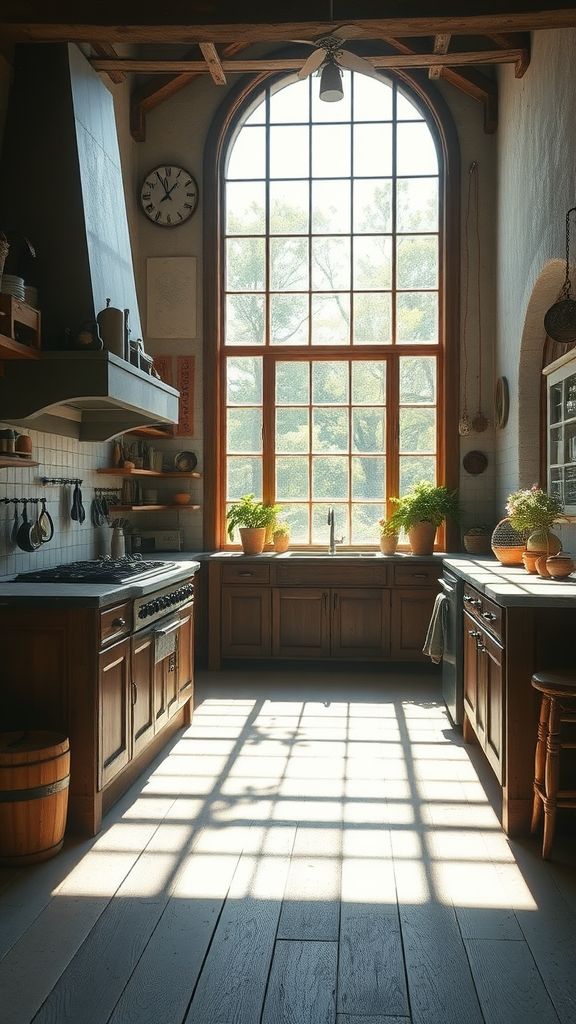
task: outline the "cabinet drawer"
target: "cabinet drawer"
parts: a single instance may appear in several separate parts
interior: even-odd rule
[[[482,596],[482,606],[479,613],[479,616],[486,628],[497,637],[502,639],[504,631],[504,620],[503,615],[504,609],[494,602],[486,597]]]
[[[252,583],[259,584],[266,584],[270,582],[270,567],[269,563],[255,563],[239,562],[241,563],[227,564],[222,566],[221,571],[221,577],[222,583],[237,583],[248,584]]]
[[[394,582],[396,586],[414,586],[423,587],[436,584],[442,573],[442,568],[440,564],[422,564],[412,563],[408,564],[394,565]]]
[[[358,586],[386,586],[388,581],[388,568],[383,559],[367,563],[362,560],[351,562],[337,560],[328,564],[326,559],[311,560],[310,562],[276,563],[276,581],[278,585],[294,585],[327,587]]]
[[[101,647],[126,635],[131,631],[131,602],[126,602],[115,606],[108,608],[100,613],[100,645]]]

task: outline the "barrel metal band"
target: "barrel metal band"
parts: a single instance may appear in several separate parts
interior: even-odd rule
[[[39,787],[24,789],[0,791],[0,803],[17,802],[33,800],[55,795],[67,788],[69,784],[69,774],[62,779]]]

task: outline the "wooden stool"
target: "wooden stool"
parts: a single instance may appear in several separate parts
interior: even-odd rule
[[[560,761],[560,749],[576,749],[576,741],[563,740],[561,734],[562,723],[571,722],[576,724],[576,671],[566,670],[536,672],[532,677],[532,686],[541,691],[542,695],[535,760],[534,799],[531,828],[532,834],[537,830],[544,806],[544,826],[542,852],[543,860],[550,857],[556,821],[556,811],[558,807],[576,808],[576,790],[559,790]]]

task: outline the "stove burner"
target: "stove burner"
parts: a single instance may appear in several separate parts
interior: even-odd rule
[[[89,583],[125,583],[161,574],[169,567],[173,567],[176,563],[153,560],[146,561],[137,556],[127,556],[116,559],[106,558],[66,563],[40,570],[18,574],[13,582],[62,583],[66,584]]]

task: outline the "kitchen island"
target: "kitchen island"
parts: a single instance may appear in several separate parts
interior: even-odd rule
[[[545,580],[527,573],[523,567],[504,567],[497,560],[457,556],[445,558],[444,564],[463,581],[464,687],[464,713],[463,732],[465,741],[479,743],[500,785],[502,793],[502,826],[511,837],[529,833],[533,798],[534,761],[540,696],[531,686],[531,675],[538,670],[575,667],[576,607],[576,576],[564,581]]]

